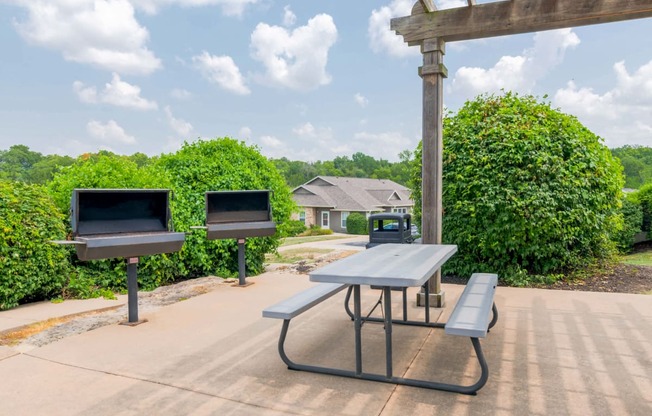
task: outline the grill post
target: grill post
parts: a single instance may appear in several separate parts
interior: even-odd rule
[[[128,322],[123,323],[124,325],[135,326],[148,321],[146,320],[138,320],[138,294],[137,271],[137,265],[140,258],[136,257],[126,258],[127,262],[127,278],[128,300]]]
[[[246,273],[245,250],[245,240],[246,239],[242,238],[237,239],[238,247],[238,261],[239,277],[239,281],[238,286],[247,286],[246,279]]]

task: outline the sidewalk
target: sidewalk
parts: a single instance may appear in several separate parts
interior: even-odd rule
[[[423,414],[644,415],[652,414],[652,296],[543,290],[498,287],[496,301],[500,315],[497,325],[482,343],[490,369],[489,381],[476,397],[288,370],[278,356],[277,345],[281,322],[260,317],[262,309],[312,285],[306,276],[277,273],[266,273],[250,280],[256,284],[243,288],[220,285],[211,292],[142,315],[150,322],[135,327],[110,325],[22,353],[7,347],[0,349],[0,414],[14,415],[142,415],[389,415]],[[395,373],[415,377],[429,377],[447,382],[472,383],[479,373],[470,342],[460,337],[445,336],[439,329],[394,326]],[[286,343],[288,354],[297,361],[351,368],[353,364],[353,325],[343,311],[343,292],[294,319]],[[382,372],[384,367],[384,338],[382,324],[364,326],[365,369]],[[462,287],[443,284],[449,306],[439,318],[444,322]],[[377,291],[363,290],[363,304],[370,305],[377,299]],[[38,305],[20,312],[30,319],[37,319]],[[410,315],[424,313],[411,302]]]

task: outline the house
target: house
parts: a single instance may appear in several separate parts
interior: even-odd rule
[[[316,224],[323,228],[329,228],[336,232],[346,233],[346,219],[352,212],[357,212],[366,216],[376,212],[391,212],[410,213],[414,204],[410,197],[411,190],[390,180],[326,176],[318,176],[292,190],[294,199],[301,211],[292,218],[297,219],[309,227]]]

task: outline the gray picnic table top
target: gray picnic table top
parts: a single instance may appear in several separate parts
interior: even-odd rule
[[[457,250],[457,245],[419,244],[382,244],[325,266],[310,273],[310,280],[317,282],[339,283],[355,285],[370,285],[400,287],[411,287],[423,285]]]

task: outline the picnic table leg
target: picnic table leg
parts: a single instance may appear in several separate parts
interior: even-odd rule
[[[362,359],[361,354],[362,349],[361,344],[361,329],[362,325],[361,312],[361,300],[360,285],[353,285],[354,299],[354,317],[355,339],[356,372],[358,376],[362,374]]]
[[[492,306],[492,319],[488,326],[488,329],[490,329],[497,323],[498,317],[498,313],[497,308],[494,302]]]
[[[384,326],[385,324],[386,346],[386,367],[387,379],[392,378],[393,369],[392,368],[392,323],[391,300],[391,291],[390,287],[383,287],[384,297],[384,311],[385,319]]]

